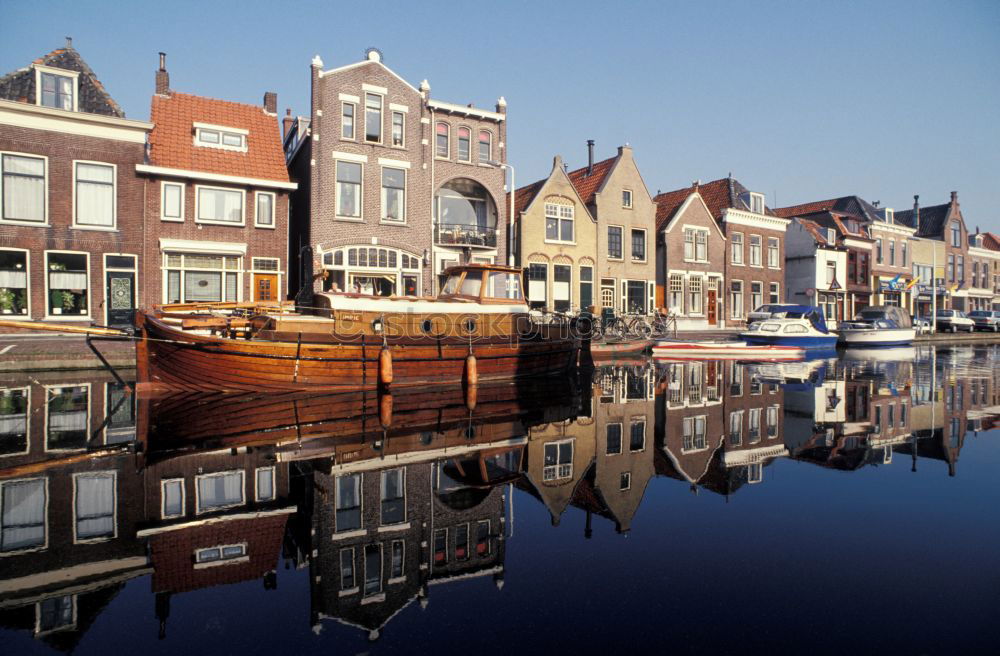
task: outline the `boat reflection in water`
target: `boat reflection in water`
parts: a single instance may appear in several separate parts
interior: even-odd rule
[[[991,429],[1000,414],[993,368],[968,366],[996,357],[985,346],[973,352],[917,348],[910,362],[848,357],[799,363],[682,362],[655,364],[643,359],[577,372],[559,381],[527,380],[518,384],[379,393],[135,396],[108,374],[89,372],[47,374],[0,383],[0,639],[31,636],[59,650],[75,650],[101,614],[124,615],[129,609],[115,600],[134,579],[148,579],[160,639],[189,628],[169,617],[196,590],[256,581],[280,604],[288,604],[287,592],[276,592],[279,578],[307,570],[310,612],[303,620],[318,635],[341,623],[377,640],[403,609],[460,588],[444,584],[475,579],[504,584],[515,497],[535,499],[557,526],[572,507],[585,513],[584,538],[601,529],[628,533],[652,481],[662,479],[665,488],[730,495],[768,480],[764,470],[782,458],[847,472],[904,459],[915,470],[921,459],[942,462],[953,477],[968,432]],[[218,592],[235,596],[244,588],[234,586]],[[530,544],[538,535],[518,534],[518,540]],[[483,614],[492,601],[482,596]]]

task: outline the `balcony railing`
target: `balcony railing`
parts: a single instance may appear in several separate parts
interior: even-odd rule
[[[465,224],[436,224],[435,229],[435,243],[442,245],[452,245],[494,248],[497,244],[497,230],[493,228],[486,228]]]

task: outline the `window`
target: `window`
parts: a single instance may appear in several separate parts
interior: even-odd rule
[[[754,281],[751,284],[750,305],[752,309],[759,308],[763,303],[763,283]]]
[[[89,259],[87,254],[47,252],[45,256],[48,288],[47,315],[89,315],[88,287],[89,283]]]
[[[779,238],[769,237],[767,241],[767,256],[768,266],[771,268],[780,268],[779,247]]]
[[[256,501],[261,502],[274,500],[276,496],[274,479],[275,471],[275,467],[262,467],[255,470],[255,497]]]
[[[575,210],[573,206],[563,205],[551,203],[546,203],[544,207],[545,212],[546,230],[546,241],[566,242],[573,243],[574,239]]]
[[[630,427],[630,437],[629,448],[630,452],[636,452],[644,450],[645,445],[646,423],[644,418],[639,420],[632,420]]]
[[[742,281],[735,280],[730,283],[730,316],[734,319],[739,319],[743,317],[743,285]]]
[[[197,504],[197,513],[202,513],[244,504],[244,471],[232,471],[198,476],[196,478]]]
[[[77,76],[61,75],[49,72],[40,72],[39,76],[41,89],[39,105],[70,111],[76,111],[75,95]]]
[[[342,105],[341,135],[343,139],[351,140],[355,140],[355,122],[356,104],[345,101]]]
[[[4,553],[37,548],[45,546],[47,542],[47,480],[42,478],[11,481],[0,483],[0,552]]]
[[[749,412],[748,443],[753,444],[759,442],[761,437],[761,408],[752,408]]]
[[[247,558],[247,544],[231,544],[229,545],[220,545],[207,548],[200,548],[195,551],[195,558],[196,566],[202,564],[221,564],[230,561]]]
[[[571,303],[571,266],[557,264],[553,266],[553,309],[558,312],[569,312]]]
[[[670,311],[682,314],[684,313],[683,304],[684,278],[682,274],[671,274],[669,278],[668,293],[668,305]]]
[[[340,564],[341,590],[351,590],[356,587],[355,572],[355,552],[354,548],[346,548],[340,550]]]
[[[484,186],[469,178],[457,178],[445,183],[435,194],[436,237],[439,243],[464,245],[468,244],[480,246],[496,246],[496,232],[498,217],[496,205],[491,194]]]
[[[702,314],[703,310],[702,278],[696,276],[688,279],[688,312],[691,314]]]
[[[621,454],[622,450],[622,424],[618,423],[610,423],[606,425],[606,455],[613,455]]]
[[[876,249],[876,263],[881,264],[883,263],[883,244],[881,238],[877,238],[875,241]]]
[[[245,193],[240,190],[224,189],[198,186],[196,195],[197,201],[197,221],[235,224],[244,225],[244,213],[243,206]]]
[[[964,256],[958,255],[956,261],[956,282],[963,283],[965,279],[964,272],[965,272],[964,265]]]
[[[28,452],[28,427],[29,405],[29,391],[27,387],[18,389],[0,389],[0,456],[10,455]]]
[[[28,290],[28,256],[27,251],[0,249],[0,314],[17,314],[24,315],[28,314],[29,295]]]
[[[769,297],[768,302],[771,304],[780,304],[780,283],[775,282],[771,282],[769,285]]]
[[[2,163],[2,181],[0,187],[2,191],[2,219],[10,221],[22,221],[40,223],[46,223],[46,159],[37,157],[5,154],[0,159]]]
[[[394,540],[391,544],[391,561],[390,578],[398,578],[402,576],[404,571],[404,555],[405,543],[401,540]]]
[[[632,190],[623,190],[622,195],[622,206],[625,208],[632,208],[633,205],[632,200]]]
[[[381,471],[380,479],[381,525],[399,524],[405,522],[406,514],[404,484],[405,476],[402,468]]]
[[[436,148],[435,153],[437,158],[448,158],[450,150],[449,140],[450,136],[450,129],[448,124],[440,121],[436,126]]]
[[[899,423],[900,427],[905,427],[907,419],[907,404],[903,402],[900,406],[900,419]],[[984,397],[984,404],[986,401]]]
[[[757,214],[764,214],[764,195],[756,193],[750,193],[750,211]]]
[[[630,489],[630,485],[631,477],[630,472],[622,472],[620,475],[620,483],[619,487],[620,491],[624,491]]]
[[[447,544],[447,529],[436,529],[434,536],[434,560],[435,564],[443,564],[448,561]]]
[[[682,452],[686,452],[707,449],[706,432],[706,415],[701,416],[685,417],[682,422]]]
[[[161,514],[164,519],[179,517],[185,515],[184,492],[184,479],[169,479],[161,481]]]
[[[45,409],[46,415],[46,450],[85,449],[89,435],[89,385],[64,385],[56,387],[47,388]]]
[[[593,291],[593,267],[589,266],[580,266],[580,307],[585,310],[594,304]]]
[[[762,239],[760,235],[750,235],[750,245],[749,254],[750,258],[749,262],[751,266],[761,266],[762,258],[761,248],[762,246]]]
[[[767,407],[767,414],[766,418],[767,424],[767,435],[768,439],[772,439],[778,437],[778,426],[779,406],[776,405]]]
[[[458,161],[468,162],[471,161],[471,132],[469,128],[465,127],[460,127],[458,130]]]
[[[481,520],[477,522],[476,545],[476,550],[479,557],[486,557],[490,555],[492,550],[491,547],[490,520]]]
[[[382,171],[382,221],[405,222],[405,191],[406,171],[402,169],[384,167]]]
[[[828,286],[832,284],[835,280],[836,276],[836,263],[833,261],[826,261],[826,282]]]
[[[115,224],[115,167],[111,165],[82,162],[74,162],[74,177],[75,181],[74,196],[74,224],[78,226],[88,226],[113,228]]]
[[[234,256],[173,253],[164,253],[165,303],[228,301],[238,301],[240,297],[240,272],[242,268],[242,257]]]
[[[163,182],[161,186],[161,220],[168,221],[184,221],[184,197],[185,185],[178,183]]]
[[[336,213],[337,217],[361,219],[361,194],[362,164],[357,162],[337,161],[336,165],[337,195],[337,206]]]
[[[961,230],[959,222],[957,220],[950,223],[951,245],[954,247],[961,247]]]
[[[729,415],[728,442],[729,446],[740,446],[742,442],[742,424],[743,410],[739,411],[732,411]]]
[[[275,194],[268,192],[256,192],[255,197],[255,225],[259,227],[268,227],[273,228],[275,225]]]
[[[36,636],[58,631],[76,628],[76,594],[46,598],[36,603],[37,630]]]
[[[77,540],[93,540],[111,538],[116,534],[115,512],[116,504],[115,483],[116,477],[113,472],[80,474],[75,476],[74,505],[75,533]]]
[[[889,240],[889,266],[895,266],[895,240]]]
[[[947,276],[949,282],[954,282],[954,255],[948,253],[947,260]]]
[[[365,142],[382,143],[382,96],[371,93],[365,93]]]
[[[196,146],[215,148],[245,152],[247,151],[246,139],[248,131],[234,128],[225,128],[218,126],[212,126],[195,123],[195,138],[194,142]]]
[[[341,532],[355,530],[361,528],[361,474],[356,474],[337,476],[335,482],[335,532]]]
[[[564,441],[545,443],[543,450],[543,481],[550,481],[568,478],[572,478],[573,468],[573,440],[564,440]]]
[[[469,524],[463,524],[456,527],[455,532],[455,552],[456,560],[460,561],[469,559],[469,552],[468,548],[469,540]]]
[[[642,261],[646,260],[646,234],[645,230],[639,229],[632,229],[631,232],[632,252],[631,256],[633,260]]]
[[[613,308],[615,303],[615,279],[605,279],[601,278],[601,307],[609,307]]]
[[[900,250],[901,258],[900,266],[905,268],[907,265],[907,243],[904,241],[900,241]]]
[[[622,259],[623,255],[622,245],[623,231],[622,227],[616,226],[608,226],[608,257],[614,259]]]
[[[404,135],[405,117],[403,112],[395,111],[392,114],[392,145],[396,147],[404,147]]]
[[[526,277],[528,281],[528,292],[529,306],[538,309],[545,308],[547,299],[547,273],[548,269],[546,264],[533,263],[529,264]]]
[[[743,234],[737,232],[732,234],[731,239],[731,263],[741,265],[744,263],[743,243]]]
[[[479,162],[485,164],[492,161],[492,133],[486,130],[481,130],[479,133]]]

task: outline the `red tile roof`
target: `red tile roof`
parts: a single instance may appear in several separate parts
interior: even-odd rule
[[[548,178],[546,178],[520,188],[515,191],[515,199],[514,220],[518,220],[519,215],[529,206],[538,192],[542,187]]]
[[[720,221],[725,208],[748,209],[743,202],[739,200],[739,195],[745,192],[746,188],[733,178],[723,178],[706,183],[694,185],[677,190],[659,194],[653,199],[657,204],[657,230],[661,229],[669,221],[669,217],[692,192],[698,191],[713,217]]]
[[[817,201],[781,208],[775,208],[775,214],[783,218],[789,218],[797,216],[801,216],[834,209],[837,199]]]
[[[593,164],[593,171],[589,176],[587,173],[589,167],[585,167],[569,172],[568,175],[571,181],[576,188],[584,203],[588,205],[594,201],[594,196],[611,170],[618,156],[616,156]]]
[[[657,204],[656,218],[656,228],[657,232],[663,230],[690,195],[697,189],[693,186],[688,188],[662,193],[656,196],[653,201]]]
[[[983,247],[990,250],[1000,251],[1000,236],[990,232],[985,232],[983,235]]]
[[[283,181],[289,180],[276,117],[266,114],[262,106],[238,103],[173,92],[168,96],[153,95],[150,121],[155,124],[150,136],[150,164],[157,166],[243,177]],[[194,122],[248,130],[247,153],[194,145]]]

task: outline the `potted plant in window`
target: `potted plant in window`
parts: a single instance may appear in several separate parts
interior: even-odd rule
[[[74,296],[72,292],[65,290],[61,290],[61,301],[62,307],[65,313],[72,312],[75,304],[75,300]]]
[[[50,290],[50,303],[51,313],[54,315],[58,315],[62,314],[65,301],[62,290]],[[49,271],[66,271],[66,265],[60,262],[49,262]]]
[[[14,312],[15,296],[11,290],[7,288],[2,288],[0,291],[0,313],[5,314],[11,314]]]

